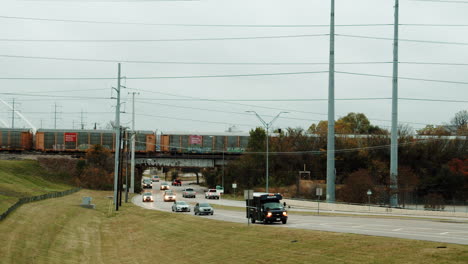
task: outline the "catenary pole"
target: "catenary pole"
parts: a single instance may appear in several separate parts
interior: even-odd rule
[[[121,65],[122,64],[118,63],[118,82],[116,90],[117,92],[117,98],[114,129],[115,129],[115,155],[114,178],[114,200],[115,210],[117,211],[119,207],[117,197],[118,199],[118,191],[117,189],[118,185],[119,165],[119,161],[120,139],[120,97],[121,69]]]
[[[391,190],[390,201],[390,206],[394,207],[398,206],[398,186],[397,182],[398,174],[398,131],[397,127],[398,123],[398,41],[399,7],[399,0],[395,0],[394,19],[394,34],[393,57],[393,67],[392,90],[392,117],[391,140],[391,149],[390,172],[390,186]]]
[[[327,148],[327,191],[326,195],[327,201],[332,203],[335,202],[335,134],[334,127],[335,123],[334,118],[335,118],[334,95],[334,76],[335,42],[334,38],[335,36],[335,4],[334,0],[331,0],[330,32],[330,43],[329,66],[329,73],[328,106],[328,125]]]

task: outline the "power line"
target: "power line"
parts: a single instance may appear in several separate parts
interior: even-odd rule
[[[172,23],[159,23],[137,22],[102,21],[90,20],[79,20],[63,19],[45,18],[31,17],[9,16],[0,16],[0,18],[6,19],[19,20],[41,21],[46,22],[66,22],[73,23],[96,24],[125,25],[152,26],[184,27],[225,27],[248,28],[318,28],[327,28],[331,25],[325,24],[265,24],[261,25],[255,24],[194,24]],[[400,23],[399,26],[423,26],[446,27],[464,27],[468,25],[464,24],[420,24]],[[391,23],[375,23],[371,24],[345,24],[335,25],[335,27],[367,27],[390,26],[394,25]],[[466,2],[454,1],[449,2],[464,3]],[[432,1],[435,2],[442,2],[440,1]]]
[[[218,103],[222,103],[236,105],[243,106],[251,108],[259,108],[271,110],[276,110],[292,112],[298,113],[309,114],[313,114],[317,115],[328,116],[328,114],[326,113],[321,113],[306,111],[300,111],[302,110],[284,108],[270,107],[258,105],[245,104],[236,102],[231,102],[222,100],[214,99],[210,99],[194,97],[167,93],[153,91],[141,89],[129,88],[128,89],[138,90],[139,91],[145,92],[165,95],[170,96],[186,98],[190,98],[204,100]],[[425,123],[421,123],[404,121],[400,121],[400,123],[403,123],[419,125],[426,125]],[[369,118],[369,120],[374,121],[378,121],[389,122],[392,120]]]
[[[232,125],[232,122],[220,122],[216,121],[200,120],[195,119],[185,118],[172,117],[155,115],[145,114],[135,114],[141,116],[152,117],[168,119],[178,120],[196,122],[208,123],[219,124]],[[255,125],[247,124],[233,124],[237,126],[243,126],[252,127]]]
[[[74,42],[78,43],[93,42],[103,43],[116,42],[167,42],[190,41],[209,41],[232,40],[239,40],[262,39],[269,39],[288,38],[292,38],[315,37],[327,36],[330,34],[302,34],[300,35],[288,35],[266,36],[237,37],[230,37],[208,38],[192,38],[170,39],[105,39],[85,39],[80,40],[78,39],[44,39],[0,39],[0,41],[5,42],[65,42],[69,43]]]
[[[302,75],[311,74],[326,73],[329,71],[316,71],[314,72],[292,72],[270,73],[266,73],[244,74],[237,74],[215,75],[208,75],[186,76],[168,76],[146,77],[126,77],[126,79],[139,80],[162,79],[180,79],[203,78],[214,78],[237,77],[267,76],[290,75]],[[117,77],[0,77],[0,80],[115,80]]]
[[[446,102],[463,103],[468,103],[468,101],[466,100],[456,100],[438,99],[431,99],[413,98],[399,98],[399,100],[419,101],[423,101],[438,102]]]
[[[408,42],[427,43],[434,44],[438,44],[457,45],[468,45],[468,43],[462,42],[451,42],[439,41],[421,40],[407,39],[403,39],[399,38],[399,41]],[[357,38],[368,39],[385,40],[389,40],[393,41],[395,39],[391,38],[382,37],[366,36],[358,35],[340,34],[336,34],[336,36],[343,37]]]
[[[210,62],[182,61],[156,61],[134,60],[101,59],[76,58],[56,57],[28,56],[12,55],[0,55],[0,57],[10,58],[29,59],[52,60],[74,61],[89,62],[128,63],[155,64],[173,64],[206,65],[327,65],[329,62]],[[369,62],[347,62],[335,63],[338,64],[388,64],[392,62],[388,61],[377,61],[373,62],[371,61]]]
[[[235,102],[298,102],[305,101],[303,102],[320,101],[327,101],[327,98],[301,98],[279,99],[275,99],[271,98],[267,99],[212,99],[194,98],[190,99],[190,98],[181,99],[153,98],[143,98],[138,100],[163,101],[212,101]],[[382,98],[336,98],[335,101],[359,101],[380,100],[388,100],[392,98],[384,97]]]
[[[29,56],[13,55],[4,55],[0,54],[0,57],[8,58],[27,59],[50,60],[68,61],[91,62],[122,63],[149,64],[177,64],[200,65],[328,65],[330,62],[225,62],[181,61],[161,61],[129,60],[107,59],[98,59],[80,58],[58,57]],[[410,64],[433,65],[462,66],[468,66],[468,63],[435,62],[428,62],[400,61],[399,64]],[[393,62],[389,61],[363,61],[361,62],[358,61],[354,62],[335,62],[335,64],[346,65],[369,64],[389,64]]]
[[[107,21],[85,20],[58,19],[48,18],[27,17],[11,16],[0,16],[0,18],[6,19],[27,20],[37,21],[58,22],[82,23],[91,24],[103,24],[128,25],[151,26],[159,26],[182,27],[231,27],[264,28],[268,27],[279,28],[286,28],[309,27],[330,27],[326,24],[293,24],[289,25],[283,24],[258,25],[252,24],[194,24],[172,23],[158,23],[136,22],[129,22]],[[345,25],[334,25],[340,27],[362,27],[385,26],[391,26],[394,24],[349,24]]]
[[[423,81],[430,82],[447,83],[456,84],[460,84],[464,85],[468,84],[468,82],[458,81],[439,80],[431,79],[416,78],[406,77],[398,77],[398,79],[405,80]],[[372,74],[358,73],[350,72],[334,71],[337,73],[352,75],[365,76],[376,77],[389,78],[393,78],[392,76],[382,75]]]

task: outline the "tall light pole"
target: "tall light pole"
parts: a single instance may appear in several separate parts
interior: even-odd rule
[[[398,29],[399,21],[399,0],[395,0],[394,21],[394,34],[393,57],[393,67],[392,90],[392,122],[391,133],[390,176],[390,187],[391,191],[390,198],[390,206],[394,207],[398,206],[398,142],[398,127],[397,129],[398,121],[398,39],[399,27]]]
[[[328,122],[327,145],[327,179],[326,183],[327,189],[326,196],[327,202],[331,203],[335,203],[335,182],[336,178],[335,161],[335,103],[335,75],[334,77],[335,69],[335,5],[335,1],[331,0],[330,30],[330,43],[329,66],[329,78],[328,101]]]
[[[260,115],[257,112],[253,111],[245,111],[249,113],[254,113],[264,126],[266,130],[266,186],[265,190],[268,194],[269,178],[269,129],[273,123],[277,120],[282,113],[290,113],[288,112],[281,112],[279,113],[268,123],[262,119]]]
[[[137,92],[132,92],[132,124],[131,143],[131,180],[130,193],[134,193],[135,175],[135,94],[140,94]]]

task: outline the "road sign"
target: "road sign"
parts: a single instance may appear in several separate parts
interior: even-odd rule
[[[253,198],[253,190],[244,190],[244,199],[247,200],[252,200]]]
[[[323,192],[323,189],[321,188],[316,188],[316,196],[322,196]]]
[[[232,186],[233,189],[236,189],[237,188],[237,184],[235,183],[233,183]]]

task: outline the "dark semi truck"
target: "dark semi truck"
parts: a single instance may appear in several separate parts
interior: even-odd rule
[[[256,221],[263,222],[264,224],[276,222],[281,222],[286,225],[288,217],[287,212],[284,207],[281,203],[282,198],[281,194],[267,193],[257,193],[253,192],[253,199],[247,199],[246,202],[247,207],[246,208],[247,218],[250,218],[251,223],[255,223]]]

